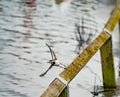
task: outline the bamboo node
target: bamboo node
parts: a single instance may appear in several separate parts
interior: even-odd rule
[[[104,28],[103,31],[107,33],[111,36],[113,34],[106,28]]]
[[[60,76],[59,75],[55,78],[57,79],[67,86],[68,84],[68,82]]]

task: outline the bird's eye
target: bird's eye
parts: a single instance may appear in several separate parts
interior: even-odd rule
[[[55,62],[52,63],[55,64]]]

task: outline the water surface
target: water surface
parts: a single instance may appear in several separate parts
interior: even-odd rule
[[[43,78],[38,76],[45,71],[49,66],[47,62],[51,58],[48,47],[44,43],[48,43],[53,46],[53,50],[54,49],[59,60],[65,65],[69,65],[74,58],[78,55],[75,51],[76,46],[78,43],[76,40],[74,30],[75,32],[75,23],[81,23],[81,17],[87,19],[85,25],[92,28],[92,30],[86,30],[85,32],[87,36],[89,32],[90,33],[96,36],[99,32],[98,28],[99,24],[95,19],[95,18],[92,14],[97,11],[98,6],[98,2],[95,0],[76,0],[69,2],[64,3],[60,5],[56,5],[53,0],[33,0],[33,2],[26,1],[22,0],[0,0],[0,80],[0,97],[39,97],[52,81],[63,69],[58,67],[53,67]],[[96,80],[98,85],[102,86],[101,68],[99,54],[95,54],[98,58],[94,57],[93,59],[80,73],[71,83],[70,88],[70,97],[79,97],[79,95],[83,95],[80,97],[92,97],[92,94],[88,91],[93,91],[94,80],[96,76]],[[96,63],[98,71],[94,71],[93,69]],[[100,97],[109,97],[102,94]],[[113,97],[119,97],[117,96],[110,96]]]

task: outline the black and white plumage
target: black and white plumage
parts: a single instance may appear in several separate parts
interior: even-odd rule
[[[42,74],[39,76],[41,77],[45,75],[53,66],[57,66],[63,68],[65,68],[65,66],[60,63],[57,58],[55,53],[51,47],[46,43],[46,44],[48,47],[50,51],[52,59],[47,62],[51,64],[47,70]]]
[[[50,51],[52,59],[47,62],[50,63],[52,65],[53,64],[55,66],[59,66],[60,64],[60,63],[57,58],[55,53],[51,47],[46,43],[46,44],[48,47]]]

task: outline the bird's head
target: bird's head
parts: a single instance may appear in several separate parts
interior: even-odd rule
[[[57,60],[49,60],[47,63],[53,64],[55,66],[59,66],[61,63]]]

